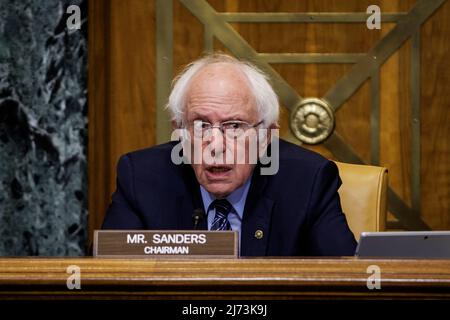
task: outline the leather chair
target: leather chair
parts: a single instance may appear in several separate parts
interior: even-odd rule
[[[387,168],[367,165],[358,165],[338,162],[334,162],[337,164],[342,182],[342,184],[338,191],[341,199],[341,205],[346,216],[350,228],[354,234],[356,239],[359,240],[361,232],[377,231],[381,231],[385,230],[386,215],[387,207]]]

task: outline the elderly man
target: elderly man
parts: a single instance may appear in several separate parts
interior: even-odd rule
[[[119,161],[117,172],[117,189],[114,193],[103,224],[103,229],[160,229],[187,230],[195,228],[214,230],[239,230],[241,256],[341,256],[354,254],[356,243],[341,208],[337,190],[341,184],[336,165],[319,155],[274,137],[270,129],[276,129],[279,110],[277,97],[264,74],[254,66],[229,56],[216,54],[204,57],[190,64],[175,80],[168,104],[175,128],[182,129],[180,135],[183,142],[183,161],[174,157],[180,149],[175,150],[180,143],[172,142],[147,149],[126,154]],[[277,164],[270,174],[263,174],[261,156],[269,155]],[[257,140],[257,161],[252,161],[252,140]],[[205,213],[198,219],[193,219],[193,211]],[[267,147],[265,140],[273,142]]]

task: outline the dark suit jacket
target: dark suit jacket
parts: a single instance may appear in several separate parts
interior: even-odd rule
[[[268,176],[260,175],[259,167],[255,167],[244,210],[241,233],[241,256],[335,256],[354,255],[356,244],[354,237],[347,224],[345,216],[342,211],[337,191],[341,183],[336,165],[332,162],[315,153],[280,139],[279,150],[279,170],[276,175]],[[176,165],[172,163],[170,155],[175,142],[171,142],[147,149],[126,154],[120,158],[117,171],[117,188],[112,197],[102,228],[107,229],[133,229],[188,230],[194,227],[192,215],[195,208],[203,208],[198,182],[190,165],[186,164]],[[261,240],[255,237],[255,230],[262,230],[264,235]],[[206,218],[200,222],[200,229],[207,229]]]

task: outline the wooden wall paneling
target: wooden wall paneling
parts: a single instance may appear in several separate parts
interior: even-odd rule
[[[407,41],[396,53],[392,55],[381,69],[381,94],[380,111],[381,109],[380,122],[381,133],[380,140],[380,164],[388,168],[389,172],[389,182],[390,186],[408,206],[411,206],[411,140],[411,132],[410,121],[411,117],[410,90],[410,71],[409,67],[410,57],[410,41]]]
[[[111,142],[111,161],[117,162],[119,156],[127,152],[153,145],[155,140],[155,74],[155,1],[137,0],[130,0],[126,1],[114,0],[111,7],[110,64],[110,83],[109,94],[111,98],[109,107],[112,111],[110,120],[114,125],[111,129],[110,136]]]
[[[380,164],[387,167],[389,171],[389,185],[400,197],[407,205],[411,206],[410,195],[410,159],[409,155],[410,141],[411,134],[408,124],[410,106],[409,95],[409,65],[410,59],[409,40],[387,60],[380,70]],[[397,3],[387,2],[383,5],[392,10],[399,11],[408,10]],[[382,35],[385,36],[391,29],[394,25],[389,23],[386,28],[382,28]],[[392,214],[388,214],[388,221],[396,221]]]
[[[174,0],[174,17],[173,21],[174,29],[174,43],[173,48],[174,52],[173,59],[173,64],[174,76],[180,72],[187,64],[200,57],[204,53],[203,44],[203,24],[195,17],[191,13],[186,7],[177,0]]]
[[[422,160],[421,175],[421,212],[425,220],[434,229],[450,229],[450,144],[449,140],[450,134],[450,96],[448,90],[450,83],[450,43],[449,39],[450,29],[450,1],[448,1],[422,26],[421,33],[421,100],[421,156]]]
[[[145,0],[100,0],[89,2],[89,160],[89,226],[91,238],[93,230],[100,227],[111,195],[115,189],[116,165],[120,155],[130,151],[154,145],[155,137],[155,25],[154,2]]]
[[[108,201],[108,196],[110,182],[109,157],[109,142],[108,135],[109,129],[108,112],[107,79],[109,79],[107,66],[109,60],[108,52],[110,51],[108,47],[109,25],[109,0],[99,0],[97,1],[88,1],[89,10],[88,65],[88,153],[88,207],[89,243],[93,238],[93,230],[99,226],[102,222],[103,217],[102,213],[105,209],[105,205]]]

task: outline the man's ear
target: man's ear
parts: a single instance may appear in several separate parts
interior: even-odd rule
[[[175,120],[173,120],[171,121],[172,127],[173,130],[177,129],[181,128],[180,127]]]

